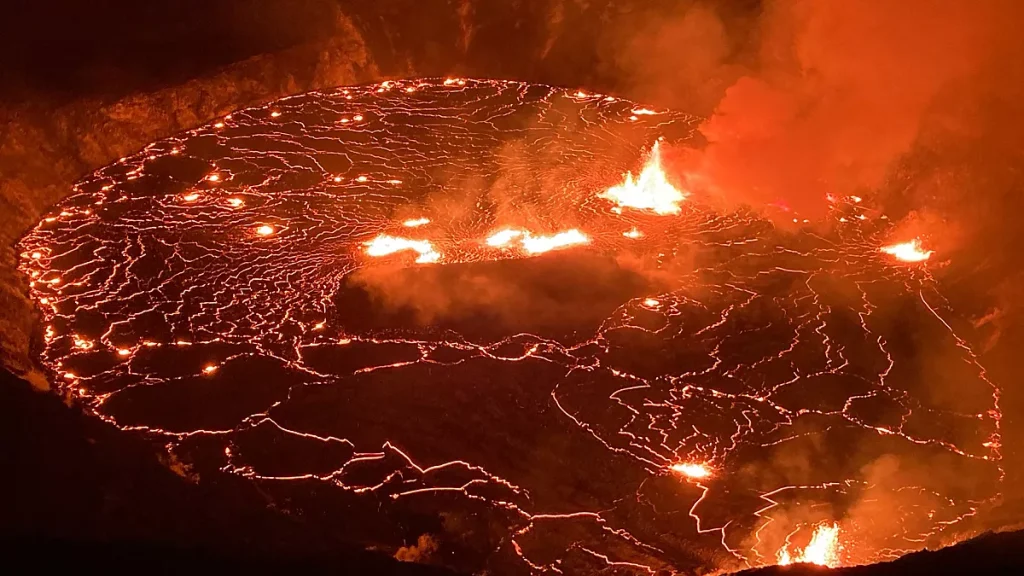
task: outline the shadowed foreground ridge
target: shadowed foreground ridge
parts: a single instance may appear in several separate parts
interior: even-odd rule
[[[8,497],[0,505],[0,552],[8,565],[32,566],[43,571],[49,566],[90,568],[119,572],[194,573],[197,566],[277,572],[307,568],[321,572],[365,574],[450,574],[444,569],[398,562],[383,553],[363,551],[358,545],[342,545],[310,520],[279,514],[253,486],[226,475],[209,477],[197,484],[171,471],[173,465],[156,457],[150,444],[122,434],[111,427],[61,403],[58,398],[33,391],[28,384],[4,370],[0,372],[0,434],[4,438],[19,438],[19,442],[0,442],[0,468],[6,471],[2,484]]]

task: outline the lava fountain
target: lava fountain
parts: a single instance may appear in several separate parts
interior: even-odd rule
[[[686,195],[669,182],[662,165],[660,146],[660,141],[656,141],[652,147],[648,159],[635,181],[631,173],[627,173],[622,184],[611,187],[599,196],[609,199],[621,208],[627,208],[650,211],[659,215],[676,214],[680,212],[680,203],[686,199]]]
[[[809,543],[806,547],[798,551],[794,557],[790,555],[789,550],[785,547],[778,552],[778,564],[783,565],[794,563],[810,563],[833,568],[840,565],[840,557],[841,547],[839,541],[839,525],[834,524],[822,524],[816,527]]]
[[[929,259],[934,252],[930,250],[925,250],[922,246],[920,239],[915,239],[905,242],[888,245],[880,248],[881,252],[892,256],[901,261],[914,263],[917,262],[922,262]]]
[[[921,244],[886,245],[894,227],[864,202],[836,203],[827,226],[785,232],[749,211],[718,212],[673,186],[662,162],[663,147],[691,145],[699,119],[601,94],[516,82],[451,78],[399,81],[314,92],[247,109],[153,144],[82,179],[19,243],[20,266],[42,318],[42,361],[66,394],[111,425],[146,438],[206,478],[228,473],[256,482],[275,506],[324,522],[324,530],[397,551],[409,525],[434,531],[446,564],[471,573],[695,571],[801,561],[844,566],[896,557],[957,532],[998,497],[1001,478],[999,398],[930,272]],[[804,549],[788,543],[811,519],[819,526]],[[924,371],[934,357],[949,369]],[[954,469],[960,483],[934,472]]]

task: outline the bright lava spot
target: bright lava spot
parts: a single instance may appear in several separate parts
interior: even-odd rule
[[[648,298],[643,301],[644,305],[648,307],[656,307],[661,303],[656,299],[652,298]]]
[[[630,231],[623,232],[623,236],[632,239],[636,239],[642,237],[644,233],[633,227]]]
[[[117,350],[117,354],[120,356],[127,356],[131,353],[130,349],[122,348],[121,348]]]
[[[524,235],[522,239],[523,248],[529,253],[536,254],[580,244],[584,244],[589,242],[589,238],[577,229],[572,229],[567,231],[562,232],[549,236],[533,236],[529,234]]]
[[[709,477],[711,474],[711,469],[706,465],[698,463],[678,463],[670,466],[670,470],[692,479],[701,479]]]
[[[880,251],[884,253],[895,257],[896,259],[907,262],[920,262],[929,259],[934,252],[930,250],[924,250],[919,239],[916,238],[910,241],[894,244],[882,247]]]
[[[638,178],[634,181],[632,173],[627,173],[623,184],[610,188],[599,196],[613,201],[617,206],[652,211],[658,214],[676,214],[680,212],[679,203],[685,200],[686,195],[669,183],[662,168],[659,142],[655,142],[648,159]]]
[[[218,367],[217,366],[212,364],[207,365],[203,367],[203,372],[206,374],[211,374],[217,371]]]
[[[269,236],[274,234],[275,230],[273,226],[267,225],[262,225],[256,228],[256,234],[263,236]]]
[[[342,181],[343,179],[343,178],[339,176],[335,176],[333,179],[334,182],[338,183]]]
[[[42,253],[37,251],[30,254],[31,258],[37,260],[41,258],[42,257]]]
[[[503,229],[488,236],[485,242],[488,246],[499,248],[507,248],[513,241],[518,240],[523,250],[529,254],[538,254],[571,246],[589,243],[590,238],[576,228],[550,235],[535,235],[528,231],[512,229]]]
[[[413,251],[420,255],[416,259],[416,263],[430,263],[437,262],[440,258],[440,254],[435,251],[431,243],[426,240],[414,240],[382,234],[364,244],[366,255],[377,257],[389,255],[401,251]]]
[[[646,108],[638,108],[632,110],[632,114],[639,116],[642,115],[654,115],[658,113],[654,111]]]
[[[244,202],[241,198],[229,198],[228,201],[229,204],[234,207],[238,207],[242,206]]]
[[[841,547],[838,542],[839,530],[838,524],[821,524],[816,527],[810,542],[802,551],[797,551],[796,555],[791,555],[785,546],[777,554],[778,565],[784,565],[795,563],[810,563],[833,568],[839,566],[840,562],[839,554]]]
[[[270,114],[272,118],[273,117],[279,117],[281,114],[282,113],[278,111],[274,111]]]
[[[416,219],[410,219],[403,222],[403,226],[408,227],[417,227],[425,225],[430,223],[430,219],[423,217]]]
[[[366,182],[368,179],[368,177],[366,176],[360,176],[355,179],[359,182]]]
[[[495,247],[505,247],[514,240],[524,235],[523,231],[511,229],[505,229],[492,234],[484,241],[488,246]]]
[[[182,197],[187,202],[193,202],[197,200],[200,196],[198,193],[190,193]]]
[[[219,181],[221,177],[217,174],[212,174],[208,176],[207,175],[207,180],[213,182]]]

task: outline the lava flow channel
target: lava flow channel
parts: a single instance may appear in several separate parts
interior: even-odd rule
[[[454,543],[473,554],[444,554],[444,562],[468,571],[590,573],[610,565],[623,572],[733,568],[807,559],[834,566],[884,560],[955,536],[1000,493],[999,391],[987,378],[931,275],[920,244],[911,252],[882,250],[894,230],[860,202],[835,202],[826,226],[783,232],[749,212],[717,213],[674,184],[661,166],[658,146],[687,145],[697,119],[597,94],[508,81],[430,79],[392,82],[305,94],[241,111],[148,147],[88,176],[20,242],[21,265],[43,317],[42,362],[70,393],[100,418],[165,447],[202,478],[218,470],[250,478],[282,508],[314,507],[329,531],[394,549],[406,543],[386,535],[435,515],[433,538],[443,551]]]

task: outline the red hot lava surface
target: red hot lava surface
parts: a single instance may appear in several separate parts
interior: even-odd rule
[[[856,199],[836,201],[825,226],[783,232],[750,212],[716,213],[661,174],[655,143],[687,144],[696,118],[604,96],[516,82],[450,79],[394,82],[310,93],[241,111],[148,147],[83,179],[70,196],[21,240],[21,265],[45,321],[42,361],[69,392],[121,430],[153,438],[196,474],[218,469],[258,481],[280,508],[312,511],[369,543],[415,541],[406,518],[435,518],[424,529],[452,553],[442,563],[496,573],[588,573],[610,565],[626,573],[761,565],[805,559],[832,565],[881,561],[955,535],[1000,492],[998,391],[985,375],[923,259],[907,263],[882,250],[892,226]]]

